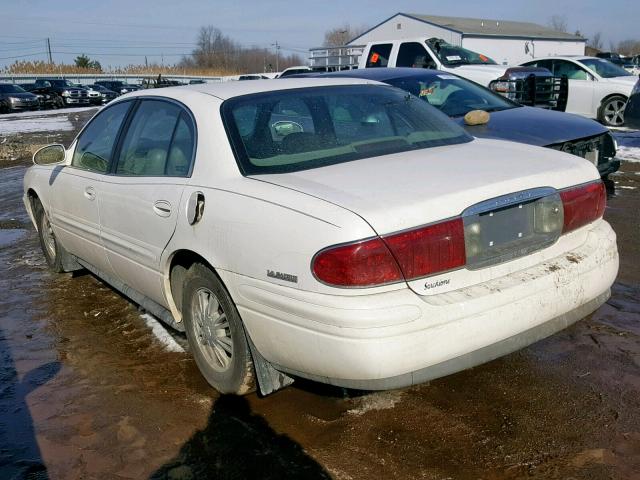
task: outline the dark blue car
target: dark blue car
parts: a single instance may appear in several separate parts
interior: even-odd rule
[[[629,128],[636,129],[640,129],[640,80],[638,80],[627,102],[625,110],[625,126]]]
[[[469,133],[477,137],[507,140],[560,150],[583,157],[595,164],[603,177],[618,170],[620,162],[615,159],[616,149],[615,141],[607,128],[592,120],[568,113],[523,106],[497,94],[482,86],[453,74],[436,70],[409,68],[373,68],[337,72],[304,74],[297,77],[321,76],[362,78],[379,81],[398,87],[419,97],[451,117],[466,128]],[[491,114],[488,124],[471,126],[464,124],[464,117],[470,110],[484,110]]]

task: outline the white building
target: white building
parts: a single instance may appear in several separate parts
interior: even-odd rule
[[[451,17],[398,13],[350,41],[349,45],[360,45],[370,42],[421,37],[430,38],[435,37],[443,39],[448,42],[488,56],[494,59],[497,63],[515,65],[536,57],[543,57],[555,55],[584,55],[585,51],[586,39],[569,33],[558,32],[546,27],[532,23],[498,20]]]

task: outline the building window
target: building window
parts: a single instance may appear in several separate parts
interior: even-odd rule
[[[396,28],[398,29],[396,30],[401,30],[402,26],[402,24],[401,23],[397,23]]]

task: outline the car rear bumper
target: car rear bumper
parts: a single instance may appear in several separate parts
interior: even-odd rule
[[[422,382],[480,364],[529,345],[562,329],[589,314],[605,302],[618,270],[618,256],[614,231],[605,221],[599,221],[591,226],[584,244],[573,250],[529,268],[478,285],[431,296],[419,296],[407,288],[373,295],[320,295],[277,286],[270,283],[222,272],[223,279],[230,288],[251,339],[262,356],[282,371],[322,382],[351,388],[372,389],[398,388]]]

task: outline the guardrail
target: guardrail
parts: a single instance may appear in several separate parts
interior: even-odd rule
[[[156,79],[159,75],[115,74],[62,74],[51,73],[47,74],[0,74],[0,82],[19,83],[28,83],[40,78],[66,79],[74,83],[87,84],[93,83],[98,80],[117,80],[140,84],[145,79]],[[201,80],[214,83],[237,80],[240,75],[220,76],[196,76],[190,75],[162,74],[162,79],[167,80],[175,80],[187,83],[191,80]],[[270,76],[275,74],[260,74]]]

